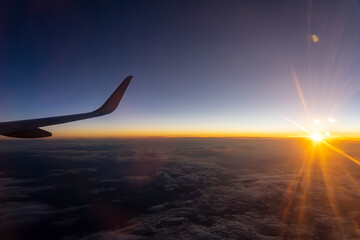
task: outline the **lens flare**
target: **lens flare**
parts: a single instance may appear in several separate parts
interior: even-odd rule
[[[314,34],[311,36],[312,40],[313,43],[317,43],[319,41],[319,37],[316,35]]]
[[[337,121],[336,120],[332,118],[328,118],[328,122],[331,123],[336,123]]]

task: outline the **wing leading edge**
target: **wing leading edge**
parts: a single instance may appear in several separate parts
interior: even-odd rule
[[[97,117],[112,113],[116,109],[124,94],[133,76],[128,76],[113,93],[101,107],[94,111],[86,113],[77,114],[61,116],[44,118],[25,120],[5,122],[0,123],[0,135],[19,138],[37,138],[48,137],[52,135],[51,133],[39,128],[42,127],[59,124],[91,118]]]

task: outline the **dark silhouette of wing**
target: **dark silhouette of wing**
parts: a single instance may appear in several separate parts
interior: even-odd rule
[[[36,138],[47,137],[52,135],[51,133],[44,130],[40,129],[40,127],[65,123],[75,121],[96,117],[97,117],[111,113],[116,109],[126,90],[133,76],[128,76],[113,93],[101,107],[94,111],[86,113],[77,114],[62,116],[43,118],[36,119],[5,122],[0,123],[0,135],[19,138]]]

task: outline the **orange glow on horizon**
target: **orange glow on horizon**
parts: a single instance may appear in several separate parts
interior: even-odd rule
[[[53,133],[53,138],[138,138],[161,137],[233,137],[237,137],[282,138],[307,138],[313,133],[307,131],[305,135],[303,131],[266,131],[260,128],[258,131],[244,130],[231,131],[227,130],[209,130],[203,129],[199,130],[187,129],[176,130],[168,129],[135,129],[125,130],[121,129],[115,130],[98,128],[100,129],[79,128],[73,129],[70,127],[67,129],[47,129]],[[360,135],[355,135],[348,133],[342,133],[331,132],[331,138],[342,139],[360,139]],[[321,137],[327,139],[330,137],[326,133]]]

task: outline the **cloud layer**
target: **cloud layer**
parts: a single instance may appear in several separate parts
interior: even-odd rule
[[[6,142],[10,147],[1,149],[0,190],[0,218],[3,223],[0,233],[0,237],[36,239],[40,236],[55,239],[151,239],[300,239],[353,239],[359,237],[360,209],[360,189],[358,185],[359,176],[356,165],[347,159],[324,150],[320,153],[313,152],[300,140],[250,139],[147,139],[143,140],[61,141],[46,141],[36,144],[26,143],[24,149]],[[356,152],[358,143],[350,143],[343,146],[349,151]],[[327,161],[323,161],[322,155],[326,156]],[[309,159],[311,151],[314,157]]]

